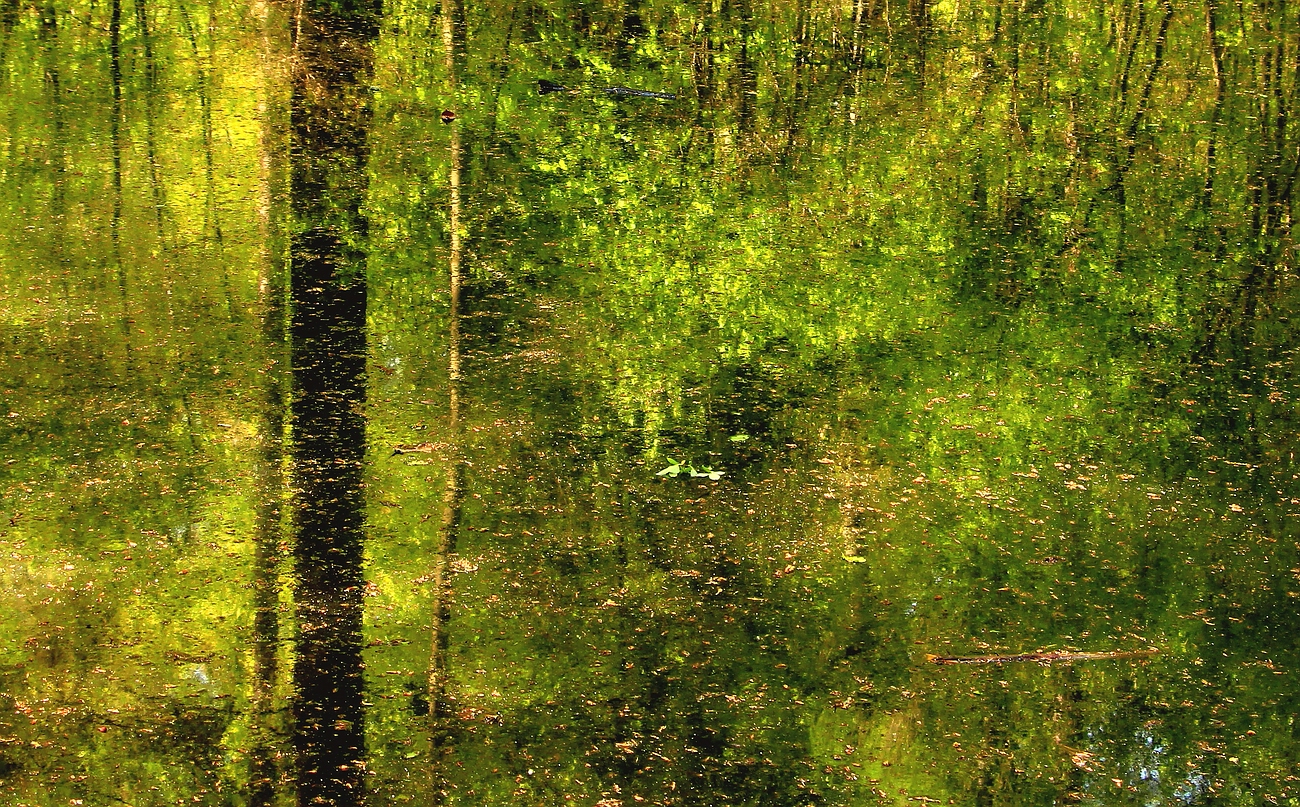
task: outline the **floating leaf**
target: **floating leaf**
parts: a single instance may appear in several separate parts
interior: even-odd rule
[[[670,458],[671,464],[655,474],[658,476],[664,476],[675,477],[682,473],[686,470],[681,463]]]
[[[707,478],[717,482],[725,472],[713,470],[711,466],[705,466],[701,469],[691,464],[669,459],[672,464],[657,472],[656,476],[676,477],[681,474],[686,474],[693,478]]]

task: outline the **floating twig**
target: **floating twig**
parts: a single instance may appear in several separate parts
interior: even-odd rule
[[[1146,650],[1093,652],[1073,651],[1046,651],[1016,654],[1005,654],[978,656],[942,656],[931,654],[926,655],[926,662],[943,665],[964,664],[997,664],[1019,662],[1031,662],[1045,664],[1056,662],[1069,663],[1079,661],[1128,659],[1148,658],[1158,654],[1159,650],[1154,647]]]

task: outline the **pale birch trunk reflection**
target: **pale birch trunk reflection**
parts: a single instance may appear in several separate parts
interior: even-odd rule
[[[456,538],[461,518],[465,476],[461,429],[461,387],[462,383],[460,313],[463,256],[461,175],[464,159],[460,123],[454,118],[450,123],[450,160],[449,183],[450,230],[449,273],[450,307],[448,318],[448,393],[449,397],[447,450],[448,470],[434,559],[433,582],[434,593],[430,619],[430,658],[428,672],[428,713],[431,749],[431,789],[436,799],[441,800],[447,789],[440,763],[450,750],[454,716],[454,698],[449,689],[448,636],[452,592],[450,585],[450,560],[456,549]],[[446,60],[448,98],[455,100],[459,86],[464,44],[464,8],[460,0],[442,0],[442,34]]]
[[[287,258],[286,238],[288,171],[285,147],[289,136],[288,87],[281,69],[288,53],[287,20],[278,6],[263,28],[263,70],[268,85],[260,147],[262,198],[259,205],[263,270],[261,286],[262,338],[267,354],[260,450],[253,589],[254,619],[253,629],[252,742],[248,758],[249,804],[253,807],[267,807],[275,803],[283,774],[280,762],[286,733],[276,699],[280,684],[280,574],[283,560],[284,510],[287,490],[284,468],[289,356]],[[206,68],[200,62],[198,83],[203,114],[205,160],[209,173],[209,203],[212,197],[210,119]],[[197,38],[186,14],[186,29],[197,64],[200,59]],[[220,227],[214,213],[203,229],[220,241]]]

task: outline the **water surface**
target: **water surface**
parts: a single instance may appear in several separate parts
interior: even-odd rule
[[[1299,169],[1297,22],[1277,3],[953,4],[730,0],[718,4],[442,1],[262,3],[76,2],[0,8],[0,434],[4,463],[0,486],[0,802],[16,805],[463,805],[1300,804],[1300,615],[1293,186]],[[675,94],[676,100],[604,92],[607,86]],[[539,78],[575,89],[541,96]]]

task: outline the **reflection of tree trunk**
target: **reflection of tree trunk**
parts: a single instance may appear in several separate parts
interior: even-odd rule
[[[57,265],[62,265],[66,238],[66,178],[67,154],[64,112],[59,64],[57,7],[47,0],[41,10],[40,49],[44,63],[44,73],[51,111],[52,137],[50,161],[53,175],[53,184],[50,203],[50,217],[54,230],[54,236],[51,242],[51,252]],[[70,291],[66,274],[62,279],[65,302],[65,311],[71,311],[71,305],[67,304]]]
[[[918,86],[924,90],[926,79],[928,47],[931,33],[931,14],[929,0],[909,0],[909,12],[916,50]],[[1018,45],[1016,56],[1018,60]]]
[[[209,40],[209,50],[206,58],[201,55],[196,31],[187,6],[181,1],[178,5],[184,30],[190,42],[192,54],[196,64],[196,76],[200,110],[200,119],[204,151],[206,192],[205,209],[205,233],[211,233],[216,243],[221,244],[223,237],[219,208],[216,203],[210,80],[212,61],[212,44]]]
[[[449,691],[449,626],[451,613],[450,560],[455,551],[464,491],[465,470],[461,440],[460,396],[462,383],[460,315],[463,251],[462,228],[462,169],[464,160],[459,119],[451,123],[449,192],[450,226],[449,280],[450,290],[449,333],[449,356],[448,475],[443,497],[443,506],[435,550],[433,577],[433,601],[430,620],[431,643],[427,685],[431,750],[431,790],[439,801],[447,789],[440,760],[450,750],[454,713],[454,699]],[[455,98],[459,89],[464,43],[464,11],[461,0],[442,0],[442,32],[445,51],[449,97]]]
[[[295,43],[296,56],[291,103],[290,202],[298,228],[290,243],[290,281],[293,312],[289,335],[293,384],[291,453],[295,488],[295,590],[297,635],[293,676],[296,686],[294,742],[299,805],[355,805],[362,802],[364,755],[361,659],[364,520],[363,468],[365,449],[366,287],[364,243],[367,223],[360,211],[366,194],[372,44],[378,33],[379,4],[309,2],[301,11]]]
[[[122,156],[121,127],[124,112],[123,107],[121,60],[121,0],[111,0],[109,29],[110,49],[110,75],[113,102],[110,123],[110,146],[112,153],[112,205],[110,234],[112,250],[112,258],[116,272],[121,310],[120,315],[127,366],[132,364],[132,352],[130,331],[129,298],[126,270],[122,259],[120,230],[123,210]]]
[[[710,105],[715,93],[714,61],[711,18],[706,15],[699,24],[697,44],[692,53],[692,73],[701,115]]]
[[[852,36],[851,55],[853,67],[861,68],[863,60],[863,52],[862,41],[867,18],[866,14],[867,0],[854,0],[854,6],[852,28]]]
[[[296,489],[296,605],[298,629],[294,675],[298,695],[294,710],[299,803],[358,804],[361,785],[359,762],[363,752],[361,646],[362,545],[364,536],[362,479],[365,425],[359,410],[364,403],[365,339],[365,281],[346,282],[347,270],[357,268],[358,256],[348,254],[338,233],[315,227],[294,239],[291,272],[295,310],[292,324],[294,441],[292,451]]]
[[[737,127],[741,133],[748,136],[754,132],[754,110],[757,93],[757,75],[749,47],[752,34],[753,17],[751,0],[736,0],[739,46],[736,65],[738,94]]]
[[[110,120],[110,145],[112,152],[113,174],[112,227],[111,236],[116,246],[119,242],[118,228],[121,220],[122,208],[121,124],[123,111],[122,96],[122,81],[120,56],[121,32],[121,0],[111,0],[109,30],[110,64],[110,78],[112,89],[113,110]]]
[[[1123,269],[1126,249],[1126,226],[1127,204],[1125,179],[1135,156],[1139,134],[1149,109],[1151,93],[1157,76],[1163,64],[1168,30],[1174,11],[1171,0],[1161,0],[1162,14],[1154,39],[1153,58],[1137,98],[1135,108],[1114,151],[1112,189],[1115,195],[1119,218],[1115,259],[1116,271]],[[1144,5],[1139,3],[1138,31],[1134,34],[1130,49],[1119,83],[1118,108],[1123,111],[1128,109],[1127,96],[1130,70],[1138,39],[1145,24]]]
[[[1295,170],[1288,172],[1284,167],[1290,103],[1285,93],[1283,69],[1286,60],[1284,3],[1266,5],[1263,15],[1263,29],[1273,42],[1271,47],[1262,48],[1261,86],[1258,95],[1260,131],[1259,136],[1262,148],[1257,171],[1254,212],[1255,259],[1247,289],[1246,314],[1253,319],[1257,305],[1256,294],[1262,292],[1268,306],[1276,281],[1279,250],[1289,228],[1287,216]]]
[[[1133,5],[1129,0],[1125,0],[1120,34],[1125,42],[1122,67],[1117,75],[1117,80],[1113,91],[1113,108],[1115,112],[1115,121],[1117,122],[1126,105],[1129,84],[1132,67],[1140,40],[1146,24],[1145,5],[1141,0],[1137,3],[1137,21],[1133,21]]]
[[[808,92],[807,84],[808,80],[807,72],[811,54],[810,44],[811,34],[811,10],[809,0],[796,0],[795,15],[794,57],[792,87],[789,105],[786,110],[786,140],[782,155],[782,161],[787,162],[792,158],[800,120],[807,106]]]
[[[1010,80],[1008,122],[1013,139],[1019,144],[1023,144],[1026,132],[1021,115],[1021,83],[1020,70],[1021,34],[1022,20],[1018,8],[1013,5],[1010,14],[1011,19],[1006,21],[1004,29],[1008,38],[1008,71]]]
[[[1223,62],[1223,48],[1217,33],[1218,0],[1206,0],[1205,7],[1207,40],[1210,51],[1215,82],[1215,98],[1211,114],[1206,152],[1206,175],[1201,199],[1202,214],[1206,220],[1206,229],[1216,235],[1211,239],[1215,246],[1215,260],[1210,263],[1212,273],[1216,263],[1221,260],[1226,249],[1226,242],[1217,228],[1212,226],[1214,185],[1217,168],[1217,151],[1218,137],[1226,96],[1226,81]]]
[[[1132,2],[1125,0],[1121,35],[1125,41],[1122,67],[1117,75],[1113,93],[1113,113],[1112,128],[1118,128],[1127,104],[1128,90],[1132,68],[1140,40],[1146,24],[1145,7],[1143,0],[1138,0],[1136,24],[1133,20],[1134,11]],[[1127,169],[1120,151],[1121,143],[1117,143],[1111,155],[1113,179],[1111,186],[1115,194],[1119,218],[1116,253],[1116,269],[1120,268],[1125,247],[1126,217],[1126,198],[1124,178]]]
[[[0,63],[5,63],[13,30],[19,18],[20,5],[19,0],[0,0]]]
[[[165,204],[162,187],[158,174],[155,127],[154,100],[157,87],[157,71],[148,19],[146,0],[134,0],[136,22],[143,48],[145,68],[145,129],[146,151],[157,233],[160,244],[164,242],[164,217],[163,212]]]
[[[629,70],[637,42],[645,35],[646,31],[640,12],[640,0],[629,0],[621,10],[623,17],[620,31],[613,43],[613,62],[615,66],[623,70]]]
[[[283,443],[283,379],[278,366],[268,372],[260,465],[253,579],[254,622],[253,627],[253,744],[249,756],[250,805],[261,807],[274,804],[279,772],[276,753],[279,733],[275,724],[275,695],[278,672],[279,623],[278,616],[282,502],[284,495],[284,480],[282,471]],[[270,332],[277,323],[283,325],[283,306],[269,301],[265,314],[265,331]],[[283,281],[275,279],[279,273],[273,270],[269,275],[271,288],[283,292]],[[269,337],[266,344],[278,353],[283,350],[283,332],[277,341]]]
[[[51,202],[53,218],[56,222],[63,223],[66,163],[65,124],[60,74],[59,68],[57,7],[51,2],[47,2],[41,10],[40,49],[45,63],[44,74],[49,94],[53,133],[52,142],[52,166],[54,177]],[[62,245],[56,241],[55,248],[60,250]]]
[[[1121,172],[1126,172],[1131,165],[1137,146],[1137,137],[1149,108],[1151,94],[1156,77],[1163,64],[1168,31],[1174,12],[1172,0],[1162,0],[1161,4],[1163,12],[1155,36],[1152,62],[1144,81],[1137,100],[1137,105],[1124,136],[1123,142],[1125,149],[1121,166]]]
[[[267,353],[258,491],[253,591],[254,608],[253,643],[253,741],[249,756],[249,806],[268,807],[276,803],[281,768],[277,761],[283,736],[275,701],[279,672],[279,580],[282,552],[285,481],[283,468],[289,356],[283,226],[288,213],[284,204],[287,179],[283,146],[288,136],[287,108],[268,98],[261,137],[263,198],[261,206],[264,279],[262,306],[262,334]],[[284,57],[281,49],[269,44],[268,61],[277,62]],[[199,53],[192,24],[186,23],[196,61]],[[200,93],[206,93],[205,72],[200,66]],[[211,142],[207,143],[210,168]],[[272,76],[269,85],[278,86]]]

